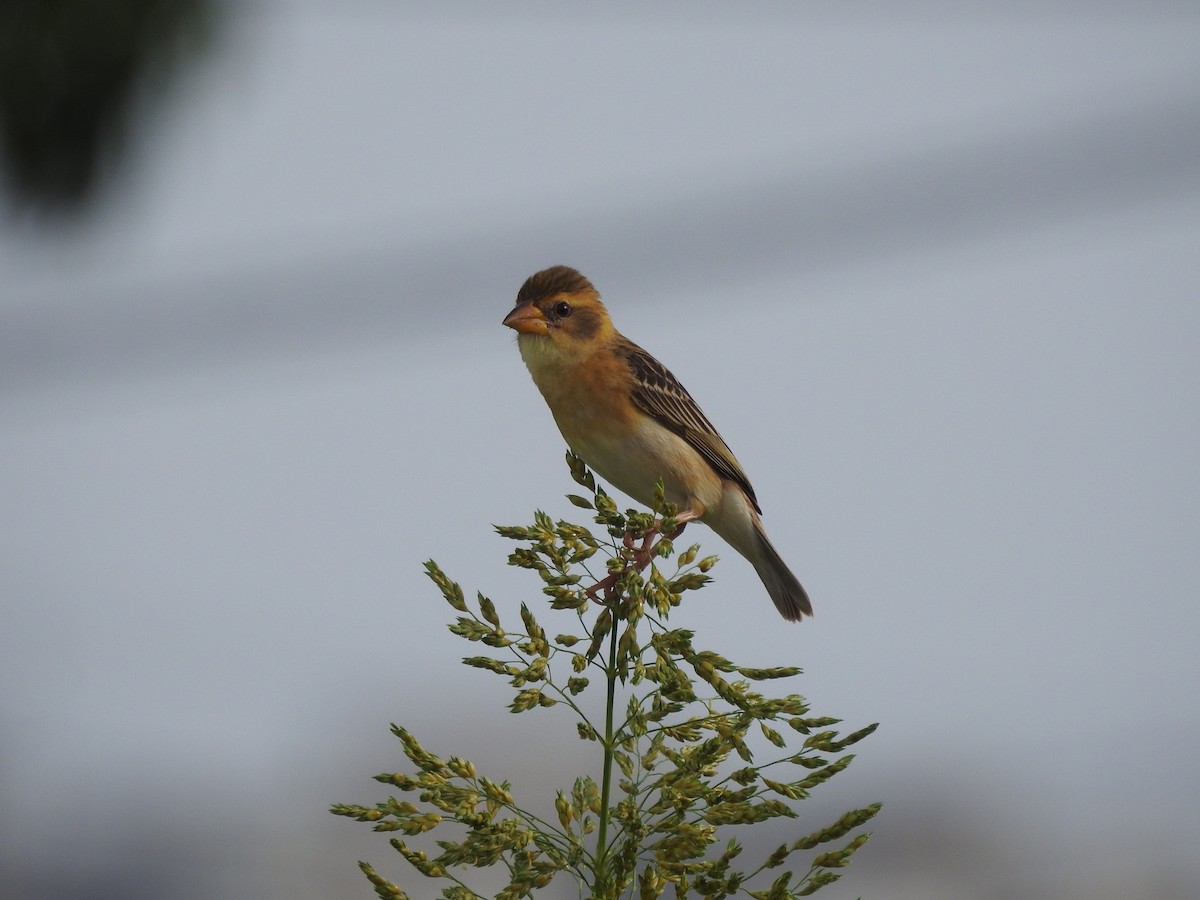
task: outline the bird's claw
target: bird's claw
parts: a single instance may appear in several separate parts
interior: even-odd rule
[[[591,599],[595,599],[597,594],[602,591],[606,591],[612,588],[616,584],[619,572],[614,572],[584,590],[584,594]]]
[[[654,525],[646,531],[639,546],[631,533],[626,532],[622,540],[624,547],[632,553],[632,564],[635,571],[641,572],[649,565],[663,540],[675,541],[684,531],[688,521],[697,516],[692,513],[685,513],[686,518],[676,517],[677,527],[668,534],[663,534],[656,544],[654,539],[660,536],[663,519],[656,519]],[[585,596],[594,600],[600,593],[610,591],[616,584],[619,578],[630,565],[628,562],[622,569],[611,573],[585,590]]]

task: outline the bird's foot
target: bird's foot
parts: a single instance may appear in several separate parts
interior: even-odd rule
[[[675,529],[669,534],[664,537],[668,540],[673,541],[683,534],[688,522],[684,521],[679,523]]]
[[[674,541],[683,533],[688,522],[699,519],[703,512],[703,507],[693,506],[679,514],[673,519],[677,526],[668,534],[663,534],[661,530],[664,520],[659,518],[644,534],[639,544],[632,534],[628,532],[623,536],[623,545],[632,554],[632,562],[616,572],[611,573],[584,591],[590,599],[596,599],[597,595],[611,591],[624,571],[632,565],[635,571],[640,572],[647,568],[655,555],[662,540]]]
[[[614,572],[584,590],[584,594],[590,599],[596,599],[597,594],[609,590],[614,587],[618,579],[620,572]]]
[[[677,527],[664,537],[668,540],[673,541],[681,536],[689,522],[700,519],[704,512],[704,508],[698,504],[694,504],[673,517]],[[660,528],[663,520],[659,520],[656,524],[656,530]]]

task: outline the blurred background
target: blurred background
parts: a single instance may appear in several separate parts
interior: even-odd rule
[[[468,648],[444,629],[452,614],[421,572],[427,557],[510,612],[539,585],[503,565],[509,546],[490,525],[527,522],[535,506],[577,521],[559,436],[501,321],[525,276],[555,262],[579,267],[602,291],[620,328],[671,366],[721,429],[755,482],[771,536],[815,598],[816,619],[785,627],[747,564],[702,527],[687,533],[724,561],[677,617],[700,641],[747,665],[803,665],[798,691],[852,728],[881,721],[851,769],[802,806],[799,834],[852,807],[883,800],[874,838],[827,897],[1188,899],[1200,894],[1196,587],[1200,580],[1200,7],[1182,2],[964,4],[614,3],[588,9],[541,2],[430,4],[113,0],[109,4],[11,2],[0,15],[0,838],[0,893],[7,898],[371,897],[354,861],[367,858],[418,896],[434,896],[377,834],[327,813],[330,802],[377,802],[387,794],[369,775],[403,767],[388,722],[406,723],[433,752],[465,755],[537,806],[592,763],[564,712],[512,718],[502,682],[457,663]]]

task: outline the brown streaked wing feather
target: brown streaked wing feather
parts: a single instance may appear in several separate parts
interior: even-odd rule
[[[671,372],[649,353],[634,343],[623,338],[618,349],[626,358],[634,377],[632,397],[636,405],[667,428],[686,440],[712,467],[721,477],[733,481],[742,488],[757,511],[761,513],[752,486],[732,452],[692,397]]]

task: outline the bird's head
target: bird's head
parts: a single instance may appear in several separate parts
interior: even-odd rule
[[[516,331],[523,354],[545,355],[561,359],[586,357],[597,348],[605,345],[614,332],[611,320],[596,290],[584,276],[572,268],[560,265],[543,270],[529,277],[518,292],[516,305],[502,323]]]

